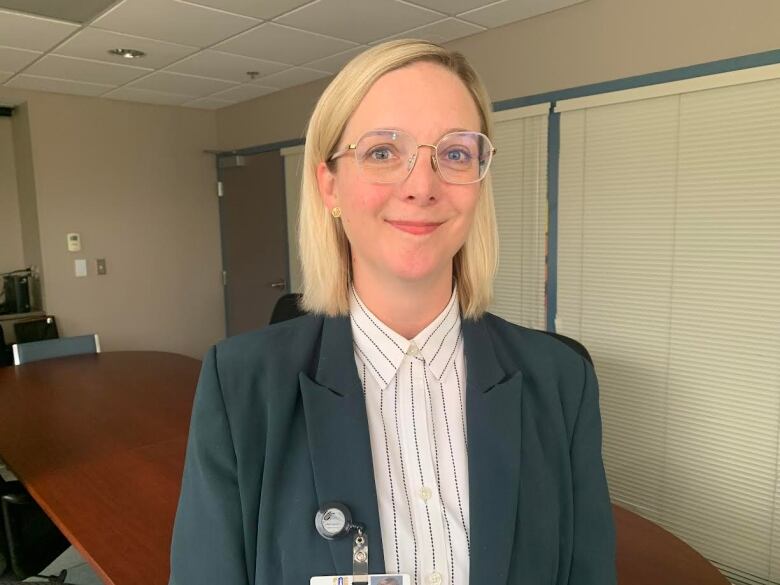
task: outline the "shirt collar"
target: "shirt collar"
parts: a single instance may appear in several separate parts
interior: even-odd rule
[[[449,303],[435,319],[410,341],[391,329],[379,320],[364,304],[353,287],[350,287],[350,317],[355,351],[383,389],[388,387],[407,355],[414,359],[423,359],[437,380],[441,380],[444,372],[452,361],[461,338],[461,320],[456,287],[454,287]]]

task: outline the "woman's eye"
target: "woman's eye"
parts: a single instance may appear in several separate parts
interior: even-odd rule
[[[456,162],[468,162],[472,159],[470,152],[465,149],[458,149],[454,148],[449,150],[445,153],[445,157],[447,161]]]
[[[390,160],[393,156],[393,151],[388,147],[375,147],[367,153],[366,157],[374,161],[385,161]]]

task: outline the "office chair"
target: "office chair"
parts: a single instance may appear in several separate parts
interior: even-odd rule
[[[12,350],[10,345],[6,345],[4,333],[2,326],[0,326],[0,367],[9,366],[13,364],[13,359]]]
[[[36,318],[19,321],[14,324],[14,330],[16,337],[17,343],[25,343],[47,339],[54,339],[59,337],[56,321],[53,316],[47,316],[42,318]]]
[[[21,580],[39,573],[70,546],[69,542],[56,527],[43,511],[23,489],[17,482],[3,482],[0,490],[5,491],[0,498],[2,512],[4,536],[0,536],[7,555],[7,560],[14,575]]]
[[[585,346],[578,341],[558,333],[547,331],[542,331],[545,333],[561,341],[573,349],[584,358],[592,365],[594,365],[592,358]]]
[[[297,293],[289,293],[280,297],[277,301],[272,312],[269,324],[272,324],[290,319],[306,314],[306,311],[302,310],[299,305],[301,294]]]
[[[68,337],[23,343],[17,343],[12,346],[14,365],[20,365],[31,362],[53,358],[92,353],[100,353],[100,344],[98,334]]]

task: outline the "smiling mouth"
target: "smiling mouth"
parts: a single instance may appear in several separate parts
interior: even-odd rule
[[[442,223],[436,222],[423,222],[401,221],[385,220],[391,225],[397,229],[415,235],[424,235],[429,234],[436,230]]]

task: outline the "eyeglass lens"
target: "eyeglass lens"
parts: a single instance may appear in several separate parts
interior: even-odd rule
[[[393,183],[402,181],[412,170],[418,154],[418,146],[415,139],[405,132],[390,130],[375,130],[365,134],[359,139],[355,150],[356,158],[362,172],[367,180],[378,183]],[[473,183],[482,179],[486,173],[492,154],[492,145],[483,133],[463,131],[450,133],[441,138],[432,154],[436,159],[436,164],[443,179],[449,183],[464,184]]]

